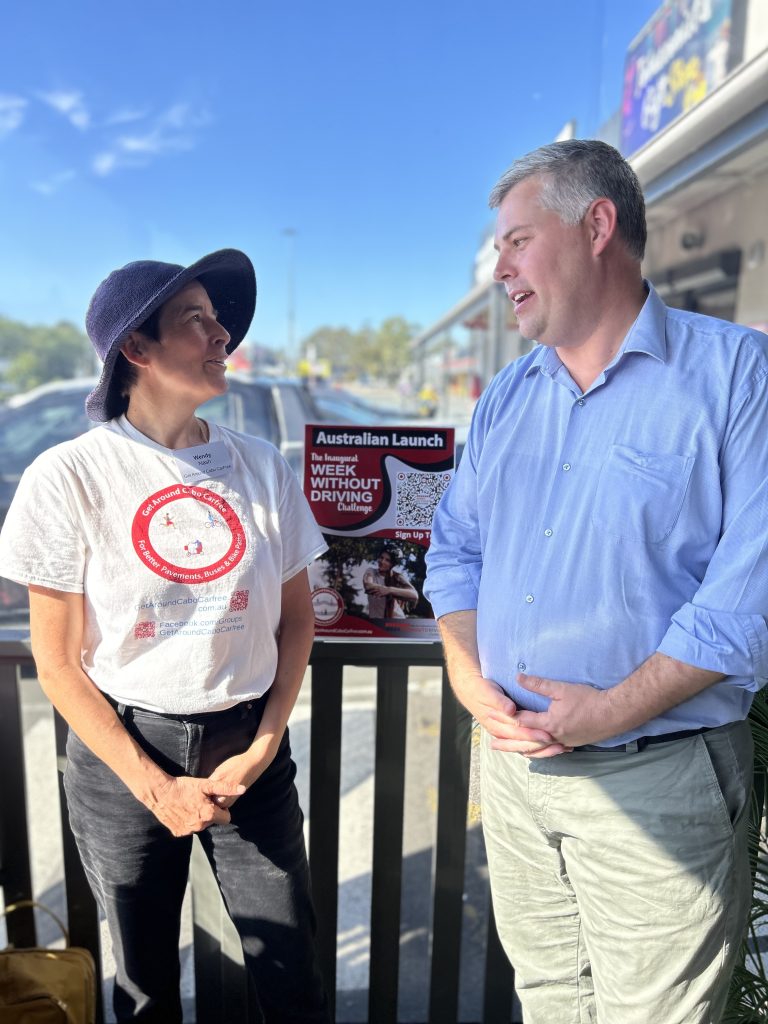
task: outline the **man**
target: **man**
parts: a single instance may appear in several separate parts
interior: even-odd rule
[[[539,344],[497,375],[478,403],[462,463],[435,516],[426,590],[440,623],[454,693],[483,727],[481,775],[484,826],[497,924],[515,974],[527,1024],[689,1024],[719,1021],[751,898],[745,841],[753,753],[746,716],[754,693],[768,677],[768,444],[768,338],[756,331],[666,307],[639,271],[646,238],[644,202],[636,175],[616,150],[602,142],[573,140],[546,146],[516,162],[496,184],[489,203],[497,210],[495,279],[504,283],[523,336]]]

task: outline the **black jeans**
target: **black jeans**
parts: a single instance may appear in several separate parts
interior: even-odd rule
[[[176,838],[133,796],[121,781],[70,730],[65,783],[71,824],[91,888],[109,924],[116,964],[114,1006],[117,1020],[176,1024],[182,1020],[179,986],[179,940],[181,908],[188,875],[192,836]],[[245,961],[252,975],[266,1024],[328,1024],[329,1016],[314,951],[315,918],[310,895],[302,816],[294,783],[295,772],[286,731],[274,762],[232,807],[230,824],[212,826],[198,834],[243,945]],[[256,733],[266,697],[222,712],[187,716],[166,716],[131,708],[117,708],[127,729],[160,767],[171,775],[207,776],[226,758],[247,749]]]

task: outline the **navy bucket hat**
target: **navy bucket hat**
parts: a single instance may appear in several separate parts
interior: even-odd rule
[[[223,249],[206,256],[189,267],[155,261],[136,261],[112,272],[98,287],[91,300],[86,317],[86,329],[93,346],[104,365],[98,385],[88,396],[85,405],[88,418],[101,423],[113,417],[117,397],[111,388],[115,364],[122,345],[130,333],[138,328],[161,306],[176,293],[196,280],[205,288],[217,314],[218,320],[231,336],[225,350],[230,354],[245,337],[254,313],[256,300],[256,281],[254,269],[248,257],[237,249]]]

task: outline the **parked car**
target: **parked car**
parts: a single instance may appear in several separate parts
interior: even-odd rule
[[[95,426],[85,415],[84,400],[95,384],[94,378],[54,382],[13,397],[0,407],[0,451],[4,452],[0,465],[0,526],[3,521],[19,480],[25,468],[45,449],[76,437]],[[305,423],[327,420],[316,407],[308,390],[297,380],[232,374],[227,392],[208,401],[199,410],[200,415],[232,428],[267,439],[279,449],[298,475],[302,473]],[[0,619],[26,617],[26,589],[0,577]]]
[[[301,455],[305,424],[322,417],[310,394],[298,381],[232,374],[227,392],[208,401],[199,410],[200,415],[230,427],[270,440],[293,465],[297,465],[296,454]],[[2,466],[2,477],[18,478],[29,463],[46,448],[82,434],[95,425],[86,417],[84,399],[95,384],[95,379],[83,378],[49,383],[8,400],[0,409],[0,437],[5,453]]]
[[[324,421],[343,424],[401,425],[406,421],[410,422],[412,415],[392,408],[375,405],[343,388],[332,386],[315,386],[312,391],[313,400]]]

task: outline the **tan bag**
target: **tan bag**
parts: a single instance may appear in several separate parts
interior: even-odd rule
[[[96,973],[93,958],[87,949],[67,946],[64,950],[54,950],[41,947],[22,949],[7,948],[0,951],[0,1024],[95,1024],[96,1000]],[[67,929],[58,917],[45,906],[29,899],[10,904],[5,911],[5,915],[23,907],[38,907],[48,913],[57,923],[61,929],[67,945],[69,941]]]

